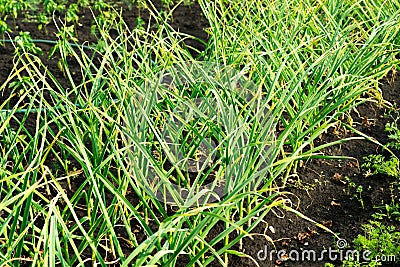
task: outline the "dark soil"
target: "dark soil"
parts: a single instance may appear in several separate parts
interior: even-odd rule
[[[399,190],[390,191],[390,185],[393,179],[389,177],[381,176],[365,177],[360,168],[364,156],[374,153],[384,153],[378,146],[371,142],[362,140],[353,140],[339,146],[329,148],[322,152],[328,155],[342,155],[354,157],[354,160],[327,161],[323,160],[312,160],[304,162],[304,166],[298,168],[297,174],[288,179],[287,190],[292,194],[288,196],[303,214],[337,233],[351,245],[351,241],[359,234],[363,233],[360,226],[371,220],[371,216],[382,203],[390,203],[392,197],[399,202]],[[258,260],[259,266],[323,266],[323,262],[331,262],[327,258],[323,261],[315,262],[304,262],[278,261],[275,253],[271,259],[261,259],[273,249],[277,251],[284,249],[288,251],[306,249],[319,252],[330,247],[334,248],[335,238],[329,233],[293,213],[275,210],[264,219],[268,225],[260,224],[252,233],[264,233],[274,241],[275,248],[265,237],[254,235],[253,239],[245,238],[241,250],[257,259],[257,255],[262,257]],[[387,141],[387,136],[384,132],[385,124],[392,119],[386,115],[389,109],[370,102],[360,105],[356,112],[352,112],[355,128],[360,131],[375,138],[384,145]],[[175,10],[172,26],[182,32],[193,35],[206,42],[208,37],[204,30],[208,25],[198,4],[188,7],[182,5]],[[17,20],[16,22],[8,21],[14,28],[14,32],[21,31],[29,31],[33,39],[43,39],[56,40],[56,27],[53,23],[47,26],[45,30],[38,30],[36,24]],[[14,47],[10,43],[0,46],[0,84],[5,82],[14,65],[13,58]],[[89,9],[79,13],[81,26],[77,27],[77,36],[81,43],[87,42],[91,43],[96,42],[96,38],[90,33],[90,27],[92,20],[92,14]],[[383,80],[381,87],[385,100],[400,105],[400,79],[391,82],[391,76]],[[44,44],[37,44],[44,52],[42,60],[65,88],[69,87],[69,83],[57,66],[57,58],[46,59],[51,46]],[[321,143],[328,142],[353,135],[350,131],[345,132],[343,128],[333,129],[322,138]],[[355,192],[354,188],[347,190],[349,186],[346,177],[358,185],[362,185],[364,189],[362,196],[364,208],[357,198],[352,198]],[[230,266],[257,266],[251,260],[232,256],[230,260]],[[128,11],[124,6],[124,17],[128,25],[135,25],[139,10]],[[187,44],[192,47],[191,52],[195,55],[204,48],[204,44],[190,39]],[[10,96],[11,91],[0,92],[0,105]],[[71,62],[69,67],[72,73],[80,73],[80,66]],[[224,229],[216,227],[210,237],[215,236]],[[144,9],[140,14],[145,22],[149,15]],[[34,126],[36,117],[25,122]],[[132,249],[127,245],[122,249],[128,253]],[[76,179],[77,187],[83,181]],[[337,266],[341,263],[338,260],[333,262]],[[186,266],[183,258],[180,266]],[[157,8],[161,8],[161,3],[156,3]],[[75,76],[77,83],[80,76]],[[132,198],[132,203],[138,202]],[[72,196],[73,192],[67,193]],[[396,222],[386,222],[392,224]]]

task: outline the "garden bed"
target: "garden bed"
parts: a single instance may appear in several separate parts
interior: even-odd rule
[[[97,147],[99,140],[116,150],[121,149],[121,135],[113,132],[118,127],[109,122],[120,116],[115,100],[124,101],[118,91],[94,84],[97,78],[108,75],[112,78],[127,75],[120,80],[141,80],[134,72],[119,72],[118,68],[129,69],[128,60],[118,60],[121,54],[140,60],[148,59],[158,66],[165,64],[160,58],[179,54],[181,59],[209,60],[218,49],[225,49],[224,58],[243,68],[237,61],[246,56],[246,52],[230,53],[231,46],[220,47],[209,42],[210,34],[214,37],[224,33],[215,29],[203,12],[207,6],[196,3],[180,5],[173,11],[169,24],[173,30],[159,32],[166,37],[165,55],[158,55],[158,39],[154,36],[154,44],[149,45],[148,55],[142,54],[136,57],[128,50],[133,44],[122,47],[123,52],[108,52],[95,52],[93,48],[102,38],[93,34],[93,14],[89,8],[80,8],[76,15],[80,19],[66,24],[74,26],[75,40],[70,38],[69,43],[84,44],[88,49],[71,46],[75,53],[63,56],[60,49],[48,58],[55,44],[33,42],[43,53],[37,56],[42,62],[35,72],[24,66],[36,66],[35,60],[30,61],[25,53],[14,56],[15,46],[8,42],[0,46],[0,85],[5,84],[11,73],[21,77],[38,77],[39,83],[34,85],[18,83],[12,88],[5,86],[0,93],[0,107],[11,111],[16,106],[20,111],[2,123],[10,131],[19,131],[13,147],[1,138],[0,149],[12,148],[16,152],[4,154],[8,157],[0,178],[0,208],[0,227],[4,232],[0,234],[0,266],[11,266],[12,261],[29,266],[41,256],[32,252],[45,250],[44,255],[63,252],[63,258],[90,266],[101,259],[109,266],[120,266],[122,258],[127,259],[140,246],[154,242],[153,251],[138,250],[136,256],[142,260],[142,264],[161,264],[150,260],[175,252],[164,248],[170,240],[157,241],[157,234],[164,236],[171,232],[189,228],[192,221],[183,221],[159,234],[163,220],[169,222],[181,216],[193,216],[190,209],[183,211],[174,206],[153,203],[144,192],[137,192],[135,186],[122,178],[126,175],[114,150]],[[400,221],[384,214],[383,206],[399,202],[399,179],[383,174],[366,177],[366,169],[360,168],[369,154],[381,154],[390,158],[389,153],[372,141],[356,139],[318,150],[322,157],[299,157],[289,174],[282,171],[271,183],[272,192],[285,199],[285,206],[272,206],[268,214],[260,207],[263,218],[240,242],[231,243],[241,231],[232,230],[221,239],[217,240],[220,234],[233,225],[228,219],[215,222],[210,229],[206,219],[199,235],[207,242],[214,242],[213,250],[222,250],[229,244],[229,252],[221,256],[228,266],[256,266],[254,259],[261,266],[321,266],[328,262],[340,267],[344,259],[323,259],[319,261],[285,260],[290,251],[312,250],[318,252],[336,245],[337,237],[315,224],[321,224],[335,233],[353,248],[353,240],[364,233],[362,226],[372,220],[372,215],[381,214],[381,218],[374,218],[400,231]],[[310,142],[309,147],[316,147],[359,135],[345,127],[347,123],[382,144],[389,142],[386,124],[396,122],[400,96],[400,80],[396,73],[387,71],[387,76],[379,81],[384,101],[379,101],[379,96],[372,97],[374,89],[366,90],[359,97],[370,97],[368,101],[343,113],[335,127],[329,127]],[[60,24],[56,25],[58,18],[39,29],[37,24],[21,15],[14,19],[8,17],[5,21],[11,26],[10,38],[15,39],[19,32],[29,32],[32,39],[57,41]],[[122,8],[122,17],[130,30],[139,27],[157,30],[164,21],[155,21],[150,9],[133,7],[124,2],[115,5]],[[197,253],[179,254],[175,266],[195,266],[192,261],[199,252],[198,260],[214,266],[220,266],[222,261],[209,251],[204,254],[205,245],[196,244]],[[47,90],[37,96],[40,101],[32,101],[33,92],[26,89],[47,87],[39,74],[44,68],[55,77],[48,81],[55,91]],[[95,79],[86,77],[81,62],[89,58],[94,62],[90,68],[97,68],[101,75]],[[272,249],[287,251],[283,258],[260,259],[260,255],[267,255]],[[107,31],[111,42],[121,37],[121,29],[111,27]],[[41,150],[31,143],[34,137],[47,139],[46,148]],[[276,162],[296,150],[289,141],[285,141],[285,154],[276,157]],[[168,34],[179,34],[191,35],[170,45]],[[73,145],[74,130],[78,133],[81,128],[86,130],[82,135],[82,140]],[[166,16],[170,9],[156,1],[154,7]],[[131,69],[140,68],[146,77],[146,65],[132,61]],[[293,111],[288,108],[280,117],[294,120]],[[91,98],[105,100],[98,105],[81,102]],[[131,41],[147,43],[150,36],[142,35]],[[103,66],[104,55],[109,55],[114,66]],[[271,197],[267,190],[256,203],[261,202]],[[301,214],[284,210],[289,201],[292,207]],[[384,262],[382,266],[398,266],[399,254],[396,262]],[[14,233],[15,247],[5,236]],[[329,156],[345,156],[353,159],[329,159]],[[36,217],[23,210],[40,210]],[[258,79],[257,66],[249,75]],[[31,189],[38,192],[30,196],[22,193]],[[284,126],[279,124],[277,133],[285,133]],[[40,150],[41,159],[35,159],[35,149]],[[69,243],[67,235],[74,236],[75,244]],[[64,216],[64,224],[58,223],[59,218],[55,214]],[[29,170],[30,163],[38,161],[37,166]],[[328,71],[322,70],[320,79],[324,79]],[[400,157],[400,150],[392,149],[396,157]],[[60,236],[56,242],[46,235]],[[64,136],[64,130],[69,127],[74,129]],[[52,243],[52,250],[41,248]],[[42,181],[36,189],[34,179]],[[24,198],[20,204],[12,197]],[[80,252],[81,259],[76,259],[76,249]],[[313,81],[299,80],[309,86]],[[326,116],[336,114],[334,107]],[[172,263],[172,259],[164,258],[162,262]],[[2,198],[10,200],[3,206]],[[43,118],[52,113],[48,122]],[[93,91],[105,95],[99,98]],[[317,52],[319,44],[312,44]],[[192,212],[206,213],[206,209]],[[343,86],[345,82],[331,85]],[[312,92],[302,92],[308,97]],[[272,61],[272,55],[264,55]],[[18,176],[28,169],[29,173]],[[108,136],[103,129],[110,130]],[[62,18],[65,13],[56,14]],[[240,253],[247,253],[252,259]],[[98,10],[94,17],[99,18]],[[243,198],[244,203],[251,200]]]

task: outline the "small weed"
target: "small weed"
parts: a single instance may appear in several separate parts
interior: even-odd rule
[[[367,266],[369,267],[382,266],[382,263],[380,262],[374,261],[367,263],[360,263],[359,260],[355,259],[350,259],[343,261],[342,267],[356,267]]]
[[[50,17],[43,13],[41,13],[36,16],[36,21],[38,25],[38,29],[40,30],[44,27],[45,28],[50,22]]]
[[[111,5],[105,2],[101,1],[100,2],[96,2],[94,6],[95,9],[100,11],[100,14],[96,17],[94,21],[92,21],[91,31],[92,35],[96,36],[97,35],[102,31],[109,31],[113,26],[118,19],[119,21],[119,16],[117,12],[113,9]]]
[[[399,161],[396,157],[392,157],[388,160],[387,161],[383,155],[367,155],[369,156],[363,158],[365,161],[361,166],[362,169],[366,170],[365,176],[369,176],[377,174],[384,174],[395,177],[400,177],[399,162]]]
[[[66,13],[66,21],[69,22],[78,23],[79,17],[78,12],[79,14],[79,9],[78,4],[74,3],[72,4],[70,4],[68,9]]]
[[[43,3],[43,8],[46,14],[53,14],[54,11],[56,11],[60,12],[64,10],[65,10],[65,5],[55,2],[57,1],[49,0],[45,0]]]
[[[347,195],[351,195],[351,193],[352,189],[356,187],[356,183],[349,178],[350,177],[345,176],[345,179],[347,183],[347,189],[343,189],[343,190]]]
[[[135,21],[136,25],[136,28],[144,31],[144,20],[139,16],[138,16]]]
[[[29,1],[11,0],[0,0],[0,14],[1,16],[6,15],[11,15],[15,19],[17,18],[19,14],[23,14],[25,10],[31,9],[30,8],[30,6]]]
[[[33,42],[29,32],[21,32],[18,34],[20,35],[15,38],[15,43],[17,44],[16,48],[14,52],[16,54],[21,54],[24,52],[26,52],[36,54],[42,54],[42,52],[41,48],[37,47]]]
[[[9,26],[5,20],[0,19],[0,35],[4,35],[4,33],[9,32],[11,32],[11,30]]]
[[[383,155],[368,155],[370,156],[364,157],[365,163],[361,165],[362,169],[366,170],[366,176],[378,174],[385,174],[393,177],[400,178],[400,170],[399,159],[393,155],[388,161]],[[386,123],[385,130],[388,134],[389,141],[386,145],[386,147],[391,148],[398,150],[400,149],[400,131],[397,126],[398,116],[390,123]]]
[[[388,136],[390,141],[389,142],[387,145],[388,147],[400,150],[400,130],[397,125],[397,121],[399,118],[399,117],[395,119],[396,120],[390,123],[387,123],[384,130],[390,134]]]
[[[384,204],[386,205],[375,207],[379,209],[380,210],[371,216],[374,217],[372,218],[381,220],[385,218],[391,219],[400,222],[400,204],[392,202],[391,204]]]
[[[354,194],[354,195],[360,203],[363,209],[364,209],[364,202],[362,198],[363,187],[360,184],[357,188],[356,192],[358,193],[356,194]]]
[[[98,11],[108,10],[111,7],[110,4],[109,4],[102,0],[98,1],[95,1],[94,5],[94,9]]]
[[[90,5],[90,1],[88,0],[78,0],[77,3],[80,7],[88,7]]]
[[[173,5],[178,3],[180,1],[168,0],[161,0],[162,4],[166,7],[171,7]],[[190,6],[196,1],[192,0],[183,0],[183,4],[186,6]]]
[[[360,203],[363,209],[364,209],[364,202],[362,194],[363,194],[364,190],[364,189],[362,185],[358,185],[348,177],[346,175],[345,179],[347,184],[347,188],[342,190],[347,195],[352,197],[349,199],[357,199]],[[370,186],[367,189],[369,192],[372,188]]]

